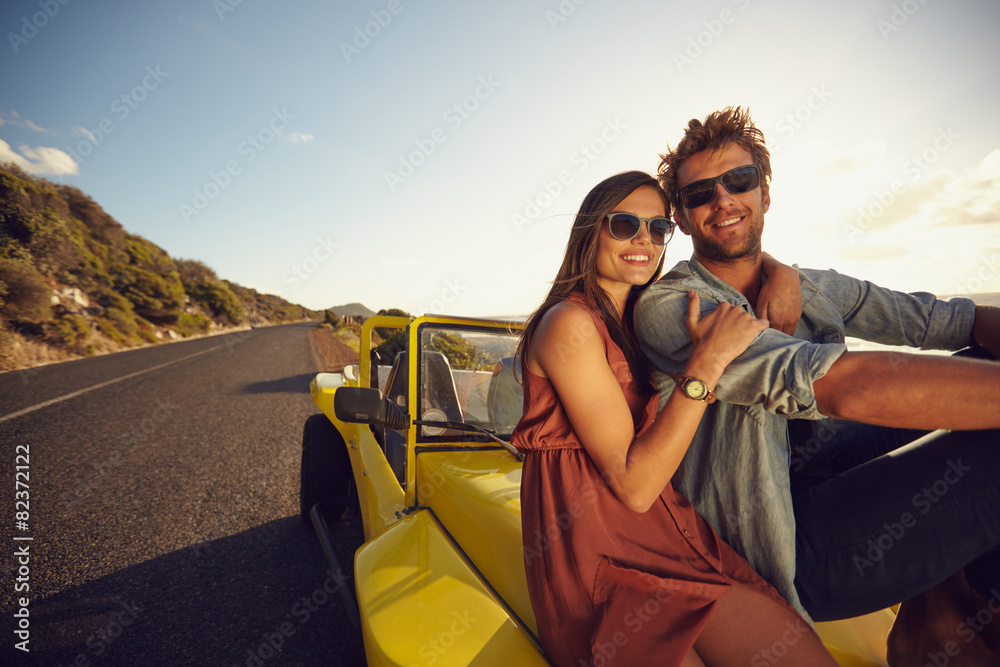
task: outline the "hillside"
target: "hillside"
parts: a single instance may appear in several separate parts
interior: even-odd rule
[[[13,164],[0,163],[0,371],[231,329],[318,318],[323,314],[220,278],[210,267],[194,259],[176,259],[151,241],[128,232],[88,196],[76,188],[28,175]]]

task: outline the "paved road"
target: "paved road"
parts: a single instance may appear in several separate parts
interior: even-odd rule
[[[301,426],[314,409],[307,387],[318,366],[309,341],[310,324],[296,324],[182,342],[0,375],[0,442],[3,454],[0,572],[4,656],[15,655],[21,665],[201,665],[240,666],[364,664],[361,643],[342,610],[318,542],[297,518]],[[16,454],[30,450],[28,530],[15,530],[15,476]],[[28,597],[30,654],[13,650],[15,615],[20,597]],[[27,580],[14,552],[27,546],[29,554]],[[345,532],[342,561],[349,565],[353,547]]]

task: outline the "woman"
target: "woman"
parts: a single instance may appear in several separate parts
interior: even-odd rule
[[[789,658],[788,664],[836,665],[810,627],[695,513],[688,501],[674,492],[669,483],[699,423],[705,403],[675,391],[657,416],[658,401],[649,369],[631,333],[631,309],[638,294],[658,276],[664,247],[673,230],[666,196],[652,176],[629,171],[604,180],[587,195],[575,221],[562,265],[547,299],[529,319],[518,352],[524,377],[525,411],[512,440],[526,454],[521,489],[525,563],[531,600],[544,650],[555,665],[705,665],[766,664],[774,654]],[[769,323],[724,303],[706,317],[699,317],[698,297],[692,292],[687,319],[695,349],[683,374],[713,388],[724,369]]]

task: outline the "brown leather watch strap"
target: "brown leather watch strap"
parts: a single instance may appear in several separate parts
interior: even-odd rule
[[[715,402],[717,398],[713,391],[709,390],[705,382],[678,372],[671,375],[672,378],[681,390],[685,397],[706,402],[710,404]],[[696,398],[687,393],[685,389],[686,385],[692,381],[696,381],[700,383],[705,387],[707,394],[701,398]]]

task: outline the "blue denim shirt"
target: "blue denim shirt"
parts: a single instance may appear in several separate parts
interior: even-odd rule
[[[688,498],[721,537],[735,549],[800,612],[805,614],[794,587],[795,565],[795,526],[789,476],[790,454],[787,419],[825,419],[817,408],[813,386],[846,350],[845,335],[876,342],[930,349],[959,349],[970,343],[975,305],[968,299],[939,300],[929,293],[898,293],[828,270],[799,269],[803,312],[793,337],[768,328],[726,369],[715,390],[719,400],[708,407],[687,453],[673,479],[674,487]],[[724,301],[754,312],[746,298],[693,259],[679,264],[641,295],[634,313],[635,333],[653,366],[662,406],[676,385],[669,374],[682,371],[694,347],[685,323],[689,289],[699,293],[703,317]]]

